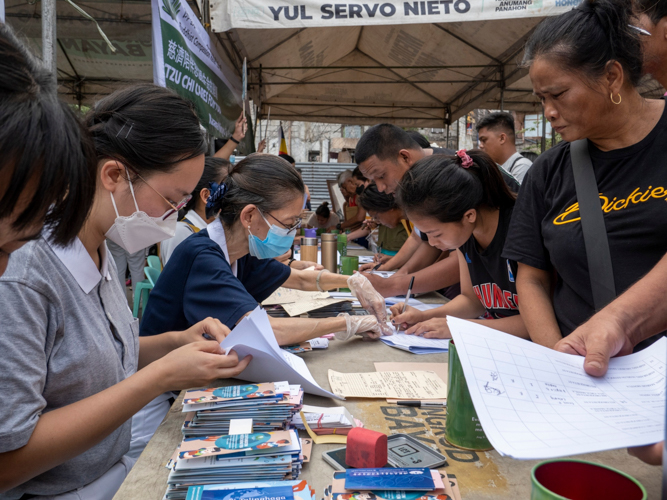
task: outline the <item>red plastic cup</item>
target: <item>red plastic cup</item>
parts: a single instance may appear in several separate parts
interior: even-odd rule
[[[614,498],[626,500],[647,500],[647,491],[637,480],[622,472],[606,466],[580,460],[563,459],[544,462],[536,465],[532,470],[532,489],[531,500],[608,500]]]

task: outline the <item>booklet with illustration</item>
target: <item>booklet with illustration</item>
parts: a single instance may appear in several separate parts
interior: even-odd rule
[[[249,434],[229,435],[186,438],[181,442],[178,459],[189,459],[208,456],[223,455],[253,450],[266,450],[283,447],[291,444],[290,431],[278,431],[276,432],[264,432]]]
[[[249,384],[234,386],[211,388],[192,389],[187,391],[184,397],[183,404],[196,404],[237,400],[260,398],[270,398],[281,399],[283,394],[276,394],[274,383],[261,383],[259,384]]]

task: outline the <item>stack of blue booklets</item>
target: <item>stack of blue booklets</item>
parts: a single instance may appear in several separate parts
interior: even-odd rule
[[[253,419],[253,429],[257,432],[261,431],[284,430],[291,428],[291,421],[303,406],[303,391],[299,385],[291,386],[286,382],[272,382],[268,383],[250,383],[239,386],[195,389],[187,391],[184,398],[183,410],[187,414],[182,430],[184,438],[226,434],[229,432],[229,422],[233,419]]]
[[[212,436],[189,438],[185,437],[167,466],[171,471],[168,478],[168,488],[165,496],[166,500],[184,500],[190,487],[228,484],[259,479],[270,481],[296,480],[300,475],[304,459],[301,442],[296,431],[292,429],[287,431],[261,432],[249,434]]]
[[[187,495],[187,500],[315,500],[315,491],[304,480],[296,480],[292,481],[258,481],[220,485],[194,486],[189,488]]]

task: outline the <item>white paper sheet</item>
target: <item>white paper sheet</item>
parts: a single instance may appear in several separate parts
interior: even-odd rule
[[[443,353],[448,351],[448,339],[427,339],[419,336],[411,335],[407,335],[403,333],[398,333],[393,335],[379,338],[387,345],[411,352],[415,354],[424,354]]]
[[[489,440],[499,453],[519,459],[544,459],[655,443],[664,440],[667,349],[667,339],[662,339],[643,351],[630,355],[612,359],[606,376],[599,378],[588,376],[583,369],[584,357],[561,353],[478,324],[448,316],[448,324],[453,336],[473,402],[481,424]]]
[[[221,344],[224,349],[234,349],[240,358],[250,354],[253,358],[249,365],[237,378],[255,382],[263,382],[275,380],[286,380],[293,384],[300,384],[307,393],[338,399],[343,399],[321,388],[313,378],[304,361],[300,358],[280,349],[265,311],[258,307],[237,325]]]

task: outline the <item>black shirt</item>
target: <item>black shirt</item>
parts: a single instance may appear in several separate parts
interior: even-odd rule
[[[509,227],[512,214],[512,208],[500,210],[497,229],[493,239],[487,248],[480,251],[477,242],[472,234],[466,243],[459,248],[466,260],[474,291],[490,317],[497,319],[519,314],[517,293],[515,280],[517,268],[517,263],[501,256]]]
[[[561,143],[540,156],[526,175],[515,206],[503,257],[546,271],[556,270],[557,276],[553,300],[556,317],[562,334],[567,335],[591,316],[594,310],[586,253],[582,235],[568,143]],[[667,108],[656,127],[640,142],[630,147],[604,152],[589,143],[589,150],[599,188],[609,243],[617,295],[619,295],[655,266],[667,251]]]

